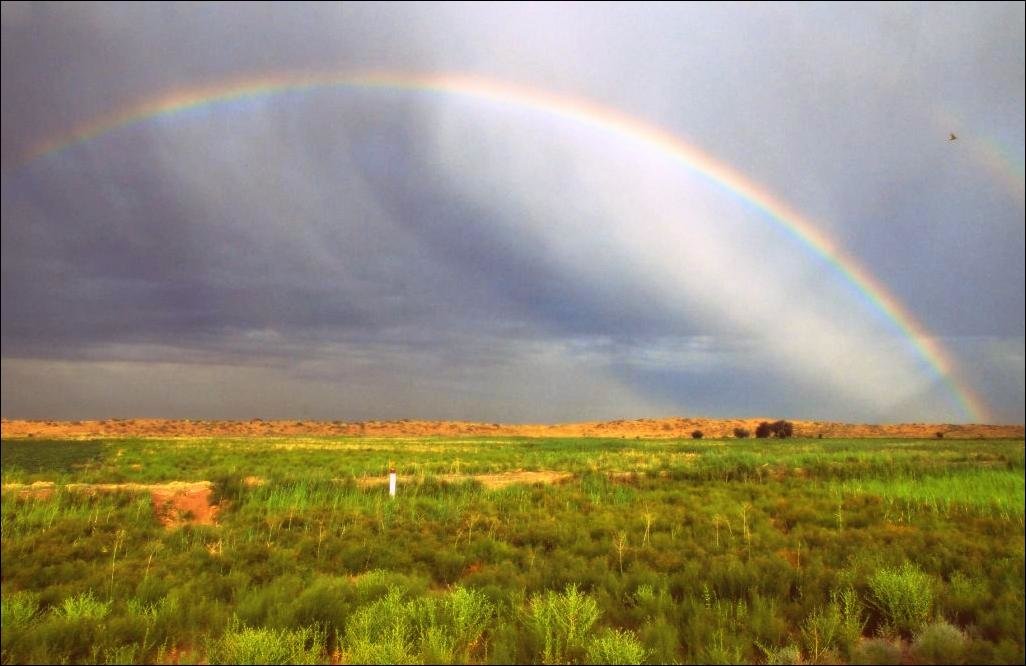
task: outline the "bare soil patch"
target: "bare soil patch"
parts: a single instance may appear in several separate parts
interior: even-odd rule
[[[487,474],[448,474],[438,475],[437,478],[448,483],[458,483],[469,480],[479,481],[486,489],[490,490],[503,488],[515,484],[530,484],[539,483],[552,484],[559,483],[572,478],[573,474],[569,472],[547,471],[517,471]],[[358,479],[357,484],[361,487],[371,487],[387,484],[388,479],[385,475],[376,477],[366,477]],[[405,476],[399,475],[396,481],[400,484],[407,484],[417,477],[410,475]]]
[[[53,482],[41,481],[37,481],[30,484],[3,484],[3,492],[15,492],[19,498],[30,498],[47,499],[51,497],[55,491],[56,487]]]
[[[155,517],[168,529],[187,524],[214,525],[220,506],[211,503],[213,484],[207,480],[198,482],[173,482],[162,484],[143,484],[133,483],[111,484],[93,484],[75,483],[67,484],[64,488],[69,491],[90,494],[124,491],[149,493],[152,503]],[[32,484],[5,484],[2,490],[16,492],[21,497],[32,497],[44,499],[51,497],[56,490],[56,485],[52,482],[36,482]]]
[[[503,488],[515,484],[532,484],[536,483],[555,484],[572,478],[573,474],[568,472],[546,471],[516,471],[504,473],[468,475],[457,475],[453,474],[443,475],[439,478],[451,483],[457,483],[467,479],[471,479],[479,482],[488,490]]]

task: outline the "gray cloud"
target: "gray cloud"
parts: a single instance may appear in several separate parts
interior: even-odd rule
[[[596,101],[673,132],[799,210],[899,298],[954,355],[960,381],[982,395],[1000,421],[1021,421],[1023,406],[1023,11],[1016,5],[804,6],[351,4],[335,5],[7,5],[3,8],[3,407],[5,415],[97,415],[417,417],[559,420],[688,412],[899,420],[962,419],[944,386],[890,325],[830,267],[730,193],[629,141],[542,114],[454,97],[397,90],[319,90],[230,102],[127,126],[50,156],[24,163],[31,146],[140,99],[264,72],[346,70],[459,71]],[[163,388],[142,388],[152,375]]]

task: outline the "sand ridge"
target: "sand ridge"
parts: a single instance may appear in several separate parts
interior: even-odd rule
[[[554,424],[513,424],[410,420],[349,422],[251,419],[246,421],[216,420],[124,419],[69,421],[3,419],[0,423],[0,435],[3,439],[24,438],[193,437],[332,436],[401,437],[443,436],[448,437],[516,436],[533,437],[595,437],[665,439],[690,438],[693,431],[700,430],[706,438],[732,437],[735,428],[745,428],[753,433],[759,422],[777,420],[773,418],[720,419],[673,417],[666,418]],[[911,423],[895,424],[855,424],[836,422],[792,420],[795,437],[935,438],[938,432],[947,438],[964,439],[991,438],[1023,438],[1024,425],[946,424]]]

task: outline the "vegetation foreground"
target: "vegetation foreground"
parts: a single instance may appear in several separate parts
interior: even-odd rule
[[[2,661],[11,663],[1024,663],[1024,449],[1022,440],[650,440],[608,439],[279,437],[199,439],[7,440],[2,441]],[[173,482],[192,482],[205,501],[195,510],[168,497],[185,497]],[[392,499],[384,479],[393,463],[401,481]]]

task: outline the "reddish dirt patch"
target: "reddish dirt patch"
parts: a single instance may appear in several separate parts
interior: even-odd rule
[[[172,482],[164,484],[141,484],[135,483],[113,484],[91,484],[77,483],[67,484],[64,488],[70,492],[77,492],[91,494],[122,491],[137,492],[146,492],[150,494],[155,516],[168,529],[186,524],[214,525],[220,506],[211,503],[213,484],[207,481],[198,482]],[[2,490],[16,492],[21,497],[49,498],[56,491],[56,485],[52,482],[36,482],[30,485],[16,484],[5,484]]]
[[[208,482],[181,485],[175,484],[152,487],[150,491],[155,514],[165,527],[171,528],[186,524],[213,525],[220,507],[211,503],[212,484]]]

